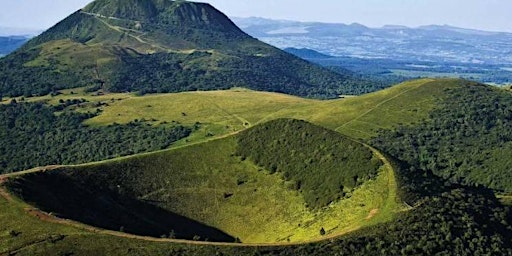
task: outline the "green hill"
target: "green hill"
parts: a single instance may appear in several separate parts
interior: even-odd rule
[[[512,216],[510,207],[499,202],[494,193],[507,184],[506,153],[506,145],[510,143],[507,133],[509,92],[487,86],[454,79],[424,79],[404,83],[385,90],[356,97],[324,101],[307,99],[280,94],[237,89],[227,91],[193,92],[138,96],[127,93],[98,95],[77,89],[61,91],[59,95],[29,98],[24,101],[46,101],[44,106],[55,109],[54,116],[62,115],[62,111],[97,113],[85,122],[87,129],[103,127],[114,124],[128,125],[136,119],[151,129],[178,123],[186,127],[199,126],[190,136],[172,144],[172,150],[118,159],[82,166],[71,166],[24,175],[0,176],[0,254],[36,255],[59,254],[89,255],[94,254],[187,255],[512,255]],[[279,158],[265,152],[245,152],[246,160],[237,155],[242,141],[246,147],[259,148],[256,134],[263,135],[262,141],[279,140],[277,130],[286,132],[287,136],[302,136],[299,129],[286,129],[287,125],[313,131],[322,130],[309,141],[284,140],[281,144],[291,148],[312,147],[318,150],[306,151],[314,159],[329,160],[317,136],[322,133],[333,141],[338,141],[333,133],[304,122],[279,120],[281,118],[301,119],[365,142],[377,148],[382,152],[369,148],[384,164],[377,176],[356,187],[347,197],[320,208],[306,207],[306,190],[296,190],[297,180],[303,180],[301,167],[287,172],[289,165],[299,163],[292,155],[304,158],[298,151],[279,152]],[[74,211],[87,221],[98,206],[110,229],[126,231],[155,236],[176,236],[179,227],[168,227],[165,220],[173,213],[202,224],[197,227],[254,245],[213,244],[144,237],[94,228],[62,218]],[[140,216],[129,216],[126,207],[135,207],[133,212],[150,211],[155,218],[161,217],[165,227],[156,228],[158,235],[141,231],[148,221]],[[37,204],[59,210],[45,215],[26,202]],[[88,101],[80,107],[65,102],[82,98]],[[267,143],[269,152],[278,151],[280,144]],[[463,164],[453,170],[443,159]],[[266,134],[260,130],[266,124],[276,132]],[[52,186],[55,178],[72,186]],[[230,135],[236,134],[253,138],[245,142]],[[163,213],[147,207],[146,203],[165,209]],[[13,195],[5,192],[6,181],[12,189]],[[483,156],[472,153],[472,149],[483,151]],[[255,165],[257,156],[264,160]],[[28,146],[25,151],[38,152]],[[257,243],[279,243],[266,246]],[[64,197],[78,200],[63,201]],[[277,165],[272,175],[272,164]],[[183,186],[194,188],[187,191]]]
[[[510,168],[511,160],[507,157],[512,151],[512,94],[508,91],[472,82],[463,82],[462,86],[446,89],[427,119],[417,125],[409,126],[402,125],[393,130],[381,131],[379,136],[372,140],[371,144],[416,168],[425,172],[429,171],[454,183],[491,188],[498,192],[512,193],[512,172]]]
[[[11,96],[45,95],[61,89],[87,86],[92,90],[101,90],[107,92],[123,92],[127,91],[145,93],[227,89],[234,87],[243,87],[265,91],[281,92],[294,95],[323,98],[334,98],[342,94],[358,94],[367,92],[366,83],[354,78],[350,73],[338,74],[303,60],[259,41],[245,34],[224,15],[209,4],[166,0],[139,0],[135,1],[97,0],[63,20],[26,44],[22,48],[0,60],[0,94]]]
[[[249,126],[278,118],[288,118],[303,119],[342,133],[350,137],[362,139],[419,169],[431,171],[456,183],[470,185],[483,185],[498,191],[511,192],[506,156],[510,145],[508,103],[511,99],[510,92],[460,80],[421,80],[408,82],[382,91],[353,98],[324,101],[309,100],[277,94],[239,90],[212,92],[196,92],[138,97],[127,94],[96,96],[67,93],[53,97],[37,98],[47,99],[56,106],[63,105],[58,101],[88,99],[79,110],[96,113],[89,119],[84,119],[87,125],[98,127],[119,124],[130,124],[137,120],[154,125],[179,123],[192,128],[199,122],[199,129],[192,133],[190,138],[181,141],[176,145],[185,145],[191,142],[206,140],[213,136],[220,136],[244,129]],[[21,121],[12,129],[4,129],[3,136],[13,141],[4,143],[1,147],[6,152],[3,166],[10,159],[18,159],[21,165],[9,167],[7,171],[60,162],[56,159],[51,162],[36,162],[39,150],[35,146],[33,152],[25,147],[25,140],[14,140],[13,132],[24,132]],[[5,128],[14,117],[7,112],[2,112]],[[113,102],[111,98],[123,98]],[[16,155],[29,156],[22,159]],[[78,163],[69,161],[63,163]]]
[[[181,239],[224,242],[235,242],[235,237],[246,243],[282,243],[320,239],[325,234],[335,235],[360,226],[365,226],[387,219],[399,207],[395,199],[391,167],[382,163],[371,149],[324,128],[300,121],[290,120],[278,120],[255,127],[250,131],[226,138],[179,149],[80,166],[59,168],[55,170],[28,173],[8,180],[6,187],[19,197],[35,206],[60,218],[70,219],[97,227],[134,234],[157,237],[161,236]],[[322,162],[329,169],[321,170],[317,164],[301,171],[290,165],[279,165],[279,174],[237,156],[236,151],[249,146],[247,140],[252,142],[255,130],[261,129],[265,130],[286,124],[289,131],[277,137],[292,141],[300,141],[303,146],[310,144],[311,148],[295,148],[296,156],[292,159],[297,163],[306,163],[324,153],[332,157]],[[259,138],[271,140],[276,139],[277,133],[267,133]],[[294,133],[295,129],[310,134],[304,138],[302,133]],[[299,194],[296,183],[303,179]],[[372,222],[368,216],[373,211]],[[354,175],[362,177],[354,181]],[[307,197],[317,197],[314,201]]]

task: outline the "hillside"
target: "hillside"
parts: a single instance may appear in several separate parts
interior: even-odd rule
[[[30,173],[10,179],[6,183],[7,189],[35,206],[60,218],[70,219],[101,228],[133,234],[146,236],[220,242],[234,242],[235,238],[244,243],[284,243],[322,239],[322,235],[336,235],[358,227],[370,225],[387,219],[399,206],[395,200],[396,189],[391,168],[380,161],[373,151],[334,132],[304,122],[291,120],[278,120],[254,127],[252,132],[285,123],[291,131],[297,129],[309,133],[311,137],[304,138],[298,133],[283,134],[281,138],[312,144],[318,139],[325,143],[317,144],[315,151],[297,149],[296,161],[304,163],[322,153],[338,154],[342,157],[324,161],[331,167],[322,171],[314,164],[310,165],[326,179],[338,178],[326,184],[313,183],[313,176],[289,166],[280,165],[279,174],[268,168],[256,166],[252,162],[236,156],[236,150],[247,146],[243,139],[253,140],[251,132],[178,149],[79,166],[62,167],[57,169]],[[311,189],[317,190],[317,203],[311,202]],[[276,133],[268,133],[263,139],[268,136],[270,141],[275,138]],[[299,178],[303,180],[299,193],[296,185]],[[330,139],[343,145],[328,144]],[[328,147],[318,152],[322,144]],[[361,176],[355,182],[354,175]],[[368,216],[373,211],[371,222]]]
[[[191,92],[175,94],[149,95],[142,97],[126,94],[95,96],[88,94],[66,93],[52,97],[34,98],[38,100],[48,100],[58,109],[65,106],[65,102],[83,99],[88,100],[78,106],[71,104],[67,110],[95,113],[88,117],[81,117],[86,125],[96,127],[123,124],[129,127],[137,124],[142,127],[178,124],[192,128],[191,136],[176,142],[158,146],[155,139],[152,143],[140,143],[141,148],[158,149],[170,146],[181,146],[204,141],[217,136],[223,136],[278,118],[292,118],[305,120],[339,132],[348,136],[366,141],[398,159],[405,161],[419,169],[431,171],[456,183],[470,185],[483,185],[498,191],[511,192],[506,156],[511,140],[509,134],[509,116],[508,103],[511,99],[510,92],[460,80],[430,80],[426,79],[404,83],[382,91],[357,97],[324,101],[303,99],[286,95],[235,89],[227,91],[203,92]],[[23,123],[18,121],[14,127],[4,129],[5,143],[1,146],[6,152],[3,162],[5,167],[4,172],[48,164],[63,163],[78,163],[74,161],[66,160],[69,154],[61,150],[41,149],[45,144],[34,144],[35,138],[18,136],[11,136],[25,130]],[[9,127],[12,115],[7,111],[2,113],[5,117],[0,123],[4,127]],[[56,158],[45,158],[39,155],[40,150],[55,153]],[[27,148],[27,143],[37,145]],[[12,105],[3,109],[13,109]],[[48,134],[44,138],[51,139]],[[57,142],[59,137],[54,136]]]
[[[319,127],[303,121],[282,119],[278,119],[257,126],[242,132],[239,136],[237,154],[244,158],[249,158],[257,165],[273,172],[280,173],[287,180],[292,182],[295,189],[301,192],[309,208],[317,208],[324,207],[337,200],[346,196],[350,191],[376,175],[377,171],[382,164],[380,160],[372,154],[371,150],[360,147],[358,143],[347,138],[342,137],[336,132]]]
[[[481,149],[480,144],[492,153],[499,154],[501,145],[508,143],[507,126],[507,109],[510,92],[461,80],[444,80],[424,79],[401,84],[385,90],[357,97],[324,101],[305,99],[279,94],[238,89],[227,91],[197,92],[139,96],[128,94],[95,95],[91,93],[63,91],[61,95],[24,99],[28,102],[46,100],[48,104],[58,106],[60,100],[85,98],[91,104],[110,101],[101,107],[65,108],[70,111],[100,110],[99,114],[85,123],[97,127],[103,127],[113,123],[130,124],[134,119],[157,120],[145,122],[154,127],[174,121],[192,127],[197,121],[202,126],[188,137],[172,145],[172,150],[112,160],[88,165],[63,167],[24,175],[0,176],[0,222],[0,254],[43,255],[47,253],[85,255],[95,254],[196,255],[394,255],[512,255],[512,216],[510,208],[500,203],[491,189],[474,185],[486,180],[488,170],[477,164],[481,158],[471,153],[471,148]],[[276,167],[276,172],[253,163],[252,152],[244,160],[235,154],[240,141],[231,134],[248,135],[267,125],[285,131],[281,117],[301,119],[361,140],[379,148],[386,166],[392,166],[393,173],[380,171],[376,177],[355,188],[351,196],[321,209],[320,214],[305,207],[304,193],[293,189],[294,181],[281,176],[285,173]],[[74,209],[86,219],[96,206],[114,230],[133,231],[133,225],[147,221],[139,216],[126,218],[129,211],[116,212],[124,207],[137,205],[124,200],[119,194],[168,209],[181,215],[197,213],[192,219],[219,230],[246,243],[277,242],[289,246],[267,245],[232,245],[189,242],[147,237],[134,237],[127,233],[96,229],[61,218]],[[444,154],[456,161],[463,161],[461,173],[448,172],[430,163],[432,158],[443,165]],[[38,211],[26,203],[42,203],[38,196],[46,200],[46,205],[58,210],[53,216]],[[91,186],[50,186],[55,180]],[[435,135],[444,141],[438,148],[428,143]],[[174,236],[167,225],[156,236]],[[483,160],[505,165],[504,156]],[[81,205],[81,200],[61,201],[65,198],[85,198],[92,203]],[[303,122],[289,121],[309,130],[316,130]],[[301,135],[298,129],[289,129],[288,136]],[[247,206],[253,204],[261,208],[237,209],[237,205]],[[451,178],[461,176],[471,178],[472,182]],[[119,221],[133,220],[121,229]],[[294,141],[285,141],[285,145],[302,146]],[[269,154],[261,158],[278,163]],[[48,188],[47,198],[37,190]],[[172,190],[183,185],[194,189]],[[5,192],[5,185],[11,186],[12,194]],[[459,139],[457,133],[468,135],[467,139]],[[506,175],[495,181],[508,182]],[[101,192],[105,197],[88,197]],[[176,194],[185,200],[171,200]],[[273,133],[263,134],[266,141]],[[281,153],[287,158],[293,151]],[[410,161],[409,155],[422,161]],[[253,223],[242,220],[246,218],[255,219]],[[327,130],[324,134],[336,141]],[[269,144],[269,150],[280,146]],[[141,191],[135,197],[130,191]],[[396,199],[405,203],[397,206]],[[197,206],[206,210],[196,212]],[[481,183],[488,187],[494,183]],[[380,151],[372,150],[378,157]],[[499,173],[507,174],[506,168]]]
[[[0,94],[12,96],[44,95],[62,89],[88,86],[92,90],[101,90],[105,92],[126,92],[153,93],[224,89],[243,87],[265,91],[281,92],[294,95],[323,98],[333,98],[341,94],[357,94],[368,92],[358,86],[365,84],[348,74],[341,75],[312,64],[259,41],[244,33],[222,13],[209,4],[166,0],[141,0],[135,1],[97,0],[71,15],[40,35],[34,38],[21,48],[0,61]]]
[[[2,113],[6,117],[0,120],[1,126],[5,127],[3,148],[6,152],[6,171],[18,170],[47,164],[53,159],[49,164],[73,164],[80,163],[78,155],[70,154],[65,150],[81,144],[63,144],[61,137],[49,135],[54,134],[59,135],[65,130],[73,131],[66,140],[79,141],[83,138],[93,146],[89,131],[99,128],[114,131],[122,127],[131,127],[146,139],[135,143],[143,148],[159,149],[158,142],[166,137],[161,136],[156,140],[141,131],[152,127],[157,128],[177,125],[192,128],[192,133],[188,137],[171,144],[172,148],[210,140],[213,137],[225,136],[277,118],[289,118],[302,119],[342,133],[350,137],[366,140],[377,135],[381,128],[392,129],[402,124],[411,124],[418,123],[425,118],[435,105],[435,100],[442,96],[444,89],[459,86],[459,80],[449,81],[420,80],[409,82],[378,92],[356,97],[325,101],[305,99],[282,94],[236,89],[227,91],[191,92],[137,96],[128,93],[99,95],[78,90],[67,90],[58,95],[23,99],[18,97],[19,104],[4,106],[3,109],[10,110]],[[88,151],[96,155],[94,160],[106,159],[108,155],[102,155],[101,152],[108,152],[117,147],[116,143],[102,144],[103,151],[97,149]],[[10,134],[21,134],[36,123],[41,127],[35,130],[53,131],[33,136],[10,136]],[[25,109],[25,103],[32,104],[39,101],[47,102],[49,109],[44,108],[40,104]],[[123,153],[140,147],[118,147]],[[17,114],[25,122],[13,122]],[[41,151],[48,151],[48,157],[39,156]],[[44,145],[54,145],[53,150],[46,149]],[[62,111],[72,114],[58,117]],[[16,109],[32,110],[23,113]],[[90,114],[73,115],[77,112]],[[119,137],[112,134],[111,139]],[[104,140],[98,135],[98,141]],[[24,147],[28,144],[36,147]],[[54,119],[58,122],[48,122]]]
[[[466,82],[463,87],[447,89],[434,110],[430,113],[429,118],[414,126],[408,126],[402,125],[392,131],[381,131],[379,136],[370,143],[395,157],[422,171],[429,171],[454,183],[476,186],[484,186],[499,192],[512,193],[512,172],[510,168],[510,161],[507,156],[512,152],[512,95],[509,91],[471,82]]]

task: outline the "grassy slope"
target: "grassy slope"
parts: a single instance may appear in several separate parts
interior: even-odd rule
[[[323,227],[329,235],[338,234],[364,226],[389,219],[399,207],[394,198],[396,187],[393,183],[392,172],[389,166],[383,166],[376,179],[366,183],[354,191],[351,197],[333,204],[323,211],[312,211],[305,207],[305,201],[297,191],[288,188],[289,184],[278,175],[269,175],[247,161],[242,162],[236,157],[231,156],[235,152],[236,140],[232,137],[175,150],[129,158],[81,167],[65,172],[76,180],[90,184],[89,190],[93,191],[106,182],[112,186],[119,184],[128,191],[135,191],[138,198],[157,202],[160,207],[218,228],[235,237],[239,237],[244,243],[264,243],[308,241],[323,238],[318,231]],[[246,183],[238,185],[237,181],[242,176]],[[232,197],[224,198],[224,193],[233,193]],[[53,193],[59,193],[58,188]]]
[[[357,97],[324,101],[307,99],[281,94],[238,89],[223,91],[199,92],[190,92],[171,94],[148,95],[141,97],[130,94],[111,94],[100,96],[94,96],[80,93],[80,89],[66,90],[65,94],[50,98],[46,96],[28,99],[29,100],[48,100],[52,104],[57,104],[58,100],[65,99],[84,98],[92,102],[105,102],[109,105],[100,107],[103,111],[100,115],[85,122],[90,125],[105,125],[115,123],[127,123],[136,119],[157,120],[153,123],[176,121],[185,124],[193,124],[200,121],[204,128],[187,140],[191,142],[204,140],[207,133],[211,133],[215,136],[220,136],[236,132],[253,125],[278,118],[293,118],[306,120],[340,132],[354,138],[367,139],[375,135],[378,129],[395,127],[400,124],[411,124],[428,118],[428,113],[434,106],[433,100],[443,93],[444,88],[458,85],[457,80],[442,80],[422,79],[401,84],[385,90]],[[96,110],[94,107],[82,109],[78,111]],[[72,90],[77,94],[69,94]],[[180,145],[187,144],[183,141]]]
[[[305,100],[284,95],[247,91],[197,92],[179,94],[187,95],[193,99],[207,99],[201,102],[207,111],[201,112],[195,107],[199,102],[185,101],[179,104],[172,100],[177,94],[154,96],[137,97],[127,94],[116,94],[103,96],[63,95],[50,99],[54,102],[62,98],[77,98],[85,97],[92,101],[107,101],[111,98],[123,98],[123,100],[112,102],[98,118],[91,120],[90,124],[100,125],[115,122],[127,122],[136,118],[150,118],[155,116],[148,116],[149,111],[144,111],[144,106],[158,107],[162,112],[155,111],[159,120],[166,121],[176,120],[184,123],[191,122],[209,120],[209,127],[223,128],[216,135],[232,133],[233,129],[225,129],[225,118],[228,117],[233,127],[242,128],[243,124],[235,115],[247,120],[250,125],[267,120],[279,117],[296,117],[305,119],[339,131],[345,134],[362,138],[367,138],[374,134],[377,127],[390,128],[398,124],[392,123],[400,116],[402,123],[412,123],[427,117],[427,113],[432,107],[432,101],[440,91],[436,90],[438,84],[446,84],[453,87],[455,82],[451,80],[442,80],[435,82],[428,80],[421,80],[406,83],[386,90],[352,99],[344,99],[329,101],[323,101]],[[77,229],[55,225],[50,225],[38,221],[21,213],[24,205],[18,202],[11,205],[16,207],[1,207],[10,210],[2,212],[2,223],[7,223],[0,232],[3,236],[1,249],[6,250],[16,248],[12,243],[29,243],[39,239],[38,234],[48,234],[53,232],[70,234],[77,233]],[[89,242],[102,236],[87,236],[83,239],[70,235],[68,243],[57,243],[54,248],[64,248],[74,241],[79,245],[86,243],[91,250],[100,250],[105,249],[100,245],[92,246]],[[133,241],[130,246],[126,247],[126,240],[108,237],[117,254],[122,253],[127,248],[143,242]],[[33,234],[22,239],[8,238],[9,229],[18,226],[26,233]],[[379,214],[369,222],[376,222],[381,218],[388,220],[392,217],[389,211],[383,210],[386,214]],[[193,141],[185,142],[181,145],[207,140],[203,134],[197,134]],[[239,99],[243,99],[244,104],[235,105],[229,100],[235,94]],[[396,99],[404,99],[413,107],[398,108],[403,104]],[[378,120],[372,125],[361,125],[362,120]],[[50,231],[33,232],[29,229],[50,229]],[[35,246],[28,249],[39,250],[47,247]],[[411,96],[419,96],[424,102],[419,101]],[[189,115],[195,108],[197,112],[193,116]],[[7,204],[4,200],[0,198],[0,203]],[[157,245],[161,249],[168,246],[162,245]],[[145,244],[150,248],[156,244]],[[181,112],[186,112],[186,116],[182,116]],[[397,113],[389,112],[397,109]],[[179,249],[179,245],[172,246]],[[118,116],[115,111],[122,114]],[[215,99],[215,104],[210,103]],[[257,107],[258,111],[253,111]]]

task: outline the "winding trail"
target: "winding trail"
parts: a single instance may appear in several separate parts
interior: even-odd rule
[[[412,87],[397,94],[391,97],[380,102],[374,106],[358,116],[348,121],[335,129],[335,131],[339,131],[339,129],[343,128],[348,125],[358,120],[372,112],[376,109],[385,104],[407,93],[416,89],[418,89],[418,87]]]
[[[121,33],[125,33],[130,37],[136,40],[140,43],[147,45],[153,48],[156,48],[163,51],[166,51],[170,49],[168,49],[159,45],[156,45],[146,41],[141,38],[144,34],[142,31],[135,30],[113,25],[104,20],[105,19],[125,20],[123,19],[112,17],[106,17],[102,15],[98,14],[81,11],[82,14],[88,15],[93,17],[109,28],[117,32]],[[136,33],[141,35],[134,35],[130,32]],[[132,21],[135,22],[139,22],[137,21]]]

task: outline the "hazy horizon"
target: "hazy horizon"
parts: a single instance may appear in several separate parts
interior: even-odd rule
[[[313,3],[298,5],[296,1],[288,0],[262,0],[258,1],[240,0],[205,0],[199,2],[208,2],[230,17],[257,17],[280,20],[334,23],[342,23],[346,24],[357,23],[370,27],[377,28],[387,25],[400,25],[410,27],[416,27],[428,25],[447,25],[464,28],[500,32],[512,32],[512,21],[509,17],[509,10],[512,10],[512,1],[492,0],[485,1],[475,0],[418,0],[414,1],[398,0],[392,0],[384,2],[379,0],[352,1],[342,0],[319,0]],[[75,11],[82,8],[92,1],[88,0],[24,0],[22,1],[10,1],[3,4],[0,10],[0,27],[40,29],[47,29]]]

